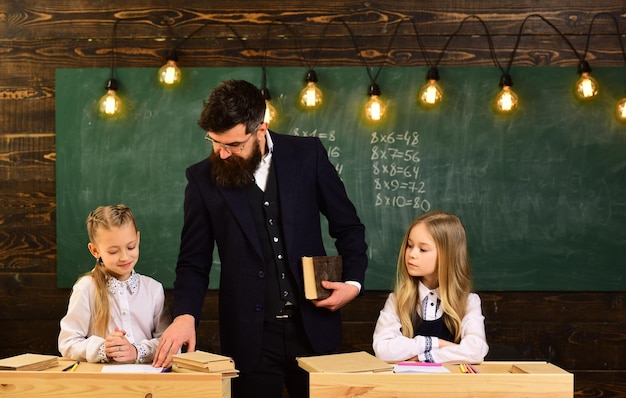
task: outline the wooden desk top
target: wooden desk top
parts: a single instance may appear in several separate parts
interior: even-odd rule
[[[96,397],[153,398],[229,398],[231,394],[231,376],[225,376],[220,373],[189,372],[181,373],[176,372],[162,373],[116,373],[102,372],[103,366],[114,365],[82,362],[74,372],[61,371],[75,362],[67,359],[59,359],[59,365],[42,371],[0,371],[0,397],[59,398]]]
[[[451,373],[395,373],[391,372],[363,373],[334,373],[314,372],[310,373],[310,398],[337,398],[357,396],[361,398],[382,398],[386,397],[413,398],[418,395],[439,396],[449,398],[499,398],[503,397],[512,398],[532,397],[541,398],[569,398],[573,397],[574,379],[572,374],[552,364],[543,362],[486,362],[479,365],[472,365],[481,373],[473,374],[462,373],[458,365],[444,365]]]

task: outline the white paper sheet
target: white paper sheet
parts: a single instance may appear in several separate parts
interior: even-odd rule
[[[395,364],[393,369],[394,373],[450,373],[450,370],[443,366],[423,365],[399,365]]]
[[[107,373],[161,373],[163,370],[163,368],[156,368],[149,364],[120,364],[116,365],[107,365],[102,367],[102,372]]]

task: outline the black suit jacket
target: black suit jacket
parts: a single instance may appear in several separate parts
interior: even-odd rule
[[[245,191],[217,187],[210,176],[211,163],[206,159],[189,167],[186,172],[187,182],[184,206],[184,223],[174,286],[174,304],[173,315],[191,314],[199,321],[209,278],[215,243],[217,246],[221,268],[219,288],[219,307],[220,337],[222,353],[233,357],[238,369],[245,371],[255,365],[260,352],[264,315],[265,283],[264,258]],[[289,266],[295,278],[301,299],[301,316],[311,345],[316,353],[327,353],[335,349],[341,341],[341,319],[339,313],[315,307],[304,299],[302,275],[301,256],[325,255],[319,214],[325,215],[328,221],[329,235],[334,238],[337,250],[343,257],[343,281],[358,281],[363,287],[367,260],[364,227],[358,218],[356,210],[346,193],[344,186],[318,138],[281,135],[268,131],[274,144],[272,160],[276,172],[285,244]]]

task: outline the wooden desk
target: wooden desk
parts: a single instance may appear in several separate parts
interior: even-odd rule
[[[82,362],[75,372],[60,371],[75,361],[59,360],[59,366],[42,371],[0,371],[0,397],[41,398],[111,397],[128,398],[165,398],[176,397],[193,398],[197,397],[208,398],[231,398],[231,378],[218,373],[204,373],[200,372],[186,373],[105,373],[101,372],[103,364],[86,363]]]
[[[310,373],[310,398],[329,398],[356,397],[381,398],[385,397],[414,398],[422,394],[449,398],[460,397],[486,397],[495,398],[538,397],[545,398],[554,397],[572,398],[574,388],[574,379],[572,374],[552,364],[541,362],[486,362],[480,365],[473,365],[481,373],[477,374],[465,374],[460,371],[458,366],[446,366],[452,373],[436,374],[397,374],[389,372],[379,373]]]

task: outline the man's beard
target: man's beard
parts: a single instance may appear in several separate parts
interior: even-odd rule
[[[255,139],[253,146],[253,151],[250,158],[246,159],[240,157],[236,155],[232,155],[225,159],[221,159],[218,152],[212,152],[208,158],[212,166],[211,174],[216,184],[222,188],[235,189],[239,189],[244,188],[251,184],[254,180],[254,174],[261,160],[262,156],[258,140]]]

